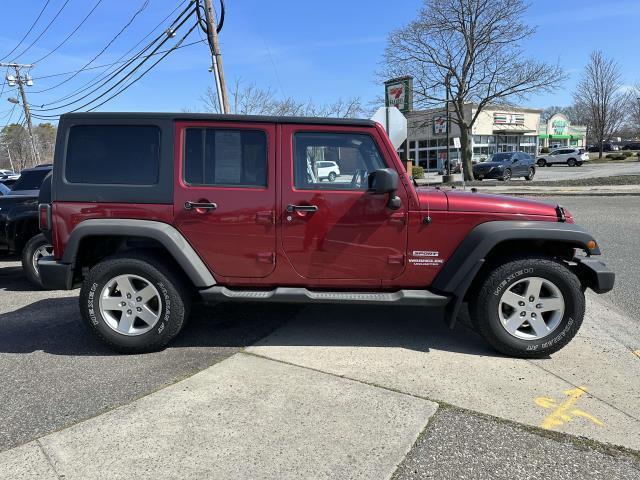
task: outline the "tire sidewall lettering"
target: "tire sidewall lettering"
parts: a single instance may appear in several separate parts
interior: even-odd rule
[[[508,276],[506,279],[502,280],[495,290],[493,294],[497,297],[501,295],[505,288],[513,283],[517,279],[523,276],[533,274],[535,268],[525,268],[517,271]]]

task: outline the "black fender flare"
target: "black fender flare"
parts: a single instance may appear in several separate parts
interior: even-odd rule
[[[110,236],[139,237],[152,239],[163,245],[197,288],[207,288],[216,284],[214,277],[201,259],[192,247],[178,230],[169,224],[157,221],[128,219],[91,219],[83,221],[76,226],[70,236],[60,262],[64,264],[75,266],[77,253],[82,240],[94,236]]]
[[[478,225],[471,230],[460,244],[433,281],[432,287],[435,291],[451,295],[455,298],[447,307],[447,322],[453,328],[458,311],[467,291],[491,250],[499,244],[506,241],[521,240],[540,240],[563,243],[583,249],[591,255],[600,255],[600,251],[592,235],[579,225],[561,222],[531,221],[490,221]]]

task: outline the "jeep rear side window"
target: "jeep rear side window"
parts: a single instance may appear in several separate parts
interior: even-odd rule
[[[84,125],[71,127],[67,147],[65,169],[65,179],[71,183],[101,184],[152,185],[158,183],[160,156],[160,129],[155,126],[127,125]]]
[[[362,190],[368,187],[368,172],[387,167],[374,141],[369,135],[352,133],[332,133],[306,132],[294,134],[294,165],[295,187],[301,189],[352,190]],[[338,167],[340,174],[331,181],[321,178],[318,173],[318,168],[333,167],[335,163]]]
[[[187,184],[197,186],[222,186],[267,187],[267,138],[265,132],[257,130],[245,130],[202,128],[187,128],[185,134],[184,157],[184,180]]]

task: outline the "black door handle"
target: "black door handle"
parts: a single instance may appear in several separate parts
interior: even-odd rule
[[[199,209],[209,210],[213,210],[217,209],[218,205],[214,203],[204,202],[198,202],[186,201],[184,205],[184,209],[186,210]]]
[[[300,212],[316,212],[319,208],[315,205],[295,205],[289,204],[286,209],[288,213],[292,213],[297,211]]]

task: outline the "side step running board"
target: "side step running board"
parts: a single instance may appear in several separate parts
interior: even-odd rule
[[[358,304],[386,304],[437,307],[444,306],[449,302],[450,297],[438,295],[427,290],[401,290],[393,292],[346,292],[312,291],[305,288],[293,287],[279,287],[273,290],[233,290],[223,286],[214,286],[199,292],[205,301],[218,301],[223,300],[304,303],[335,303]]]

